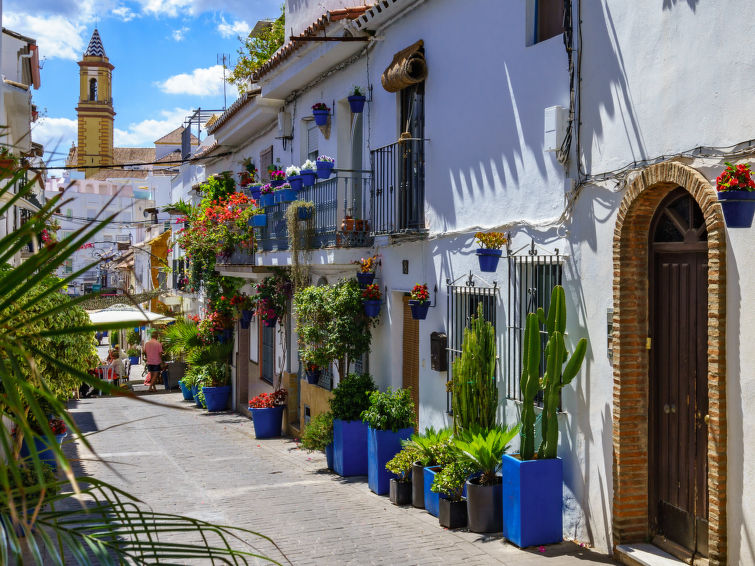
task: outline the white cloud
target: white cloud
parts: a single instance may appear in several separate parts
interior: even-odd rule
[[[64,162],[72,143],[77,140],[78,132],[77,119],[43,117],[33,125],[32,138],[34,141],[43,145],[52,165],[62,165]]]
[[[194,0],[138,0],[142,7],[143,13],[159,16],[176,17],[180,15],[193,14],[194,12],[193,8]]]
[[[159,112],[158,118],[149,119],[136,123],[129,124],[128,129],[124,130],[116,128],[114,134],[114,145],[117,147],[152,147],[154,141],[165,135],[183,124],[184,120],[192,112],[190,109],[177,108],[170,110],[163,110]]]
[[[176,94],[200,96],[217,96],[223,94],[223,69],[222,65],[215,65],[208,68],[199,68],[195,69],[190,73],[184,73],[172,76],[165,80],[165,81],[155,83],[163,92],[170,94]],[[228,95],[232,98],[237,96],[237,90],[231,85],[226,85]]]
[[[222,37],[228,38],[229,37],[233,37],[241,35],[247,35],[251,30],[251,28],[247,22],[242,20],[238,20],[230,24],[226,22],[225,18],[221,18],[221,22],[218,26],[218,30]]]
[[[137,16],[130,8],[124,5],[125,6],[120,6],[112,9],[112,13],[122,21],[125,22],[131,21],[133,19]]]
[[[81,56],[85,48],[83,34],[86,30],[86,25],[80,21],[76,22],[62,15],[36,16],[28,14],[11,12],[3,14],[3,25],[12,30],[36,39],[39,47],[41,57],[66,59],[77,61]]]
[[[172,34],[173,39],[178,42],[182,41],[185,37],[186,32],[188,32],[190,28],[188,27],[182,27],[182,28],[174,30]]]

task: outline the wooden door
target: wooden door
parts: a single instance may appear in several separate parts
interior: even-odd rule
[[[403,388],[410,389],[415,408],[415,430],[418,430],[419,400],[419,321],[412,318],[411,311],[408,301],[409,297],[405,295],[403,298],[403,340],[402,347],[403,351],[402,372],[403,377],[402,384]]]
[[[698,555],[707,556],[708,519],[707,468],[707,234],[699,207],[685,190],[677,190],[664,200],[654,220],[652,234],[650,275],[651,297],[651,353],[649,443],[649,478],[651,529]]]

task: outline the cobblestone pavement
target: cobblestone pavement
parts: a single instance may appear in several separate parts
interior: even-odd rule
[[[158,511],[188,515],[200,519],[247,528],[272,537],[293,565],[412,565],[416,564],[515,565],[545,564],[554,565],[614,564],[610,559],[569,543],[551,546],[542,553],[536,549],[524,552],[494,536],[484,536],[464,531],[448,531],[439,526],[436,518],[421,510],[391,505],[388,498],[371,494],[365,478],[341,478],[326,471],[324,455],[305,453],[290,439],[256,440],[250,419],[234,413],[208,413],[183,400],[180,393],[158,393],[147,397],[168,407],[113,397],[90,398],[71,403],[72,412],[84,431],[101,431],[88,437],[98,455],[110,465],[95,461],[81,444],[72,443],[66,447],[71,458],[80,458],[83,471],[128,490]],[[268,549],[275,559],[286,561]]]

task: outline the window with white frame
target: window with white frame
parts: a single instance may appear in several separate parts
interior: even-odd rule
[[[315,162],[318,156],[319,134],[319,129],[314,120],[311,120],[306,122],[307,134],[307,158]]]

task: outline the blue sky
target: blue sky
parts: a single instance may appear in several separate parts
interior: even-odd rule
[[[3,26],[36,39],[44,66],[41,72],[41,88],[32,95],[42,115],[32,133],[34,141],[43,143],[49,152],[58,147],[58,154],[51,157],[51,165],[60,165],[71,144],[76,138],[76,105],[78,97],[78,61],[86,48],[94,28],[98,27],[107,55],[114,66],[113,93],[115,112],[115,146],[150,147],[153,141],[179,126],[190,111],[196,108],[223,108],[222,70],[217,63],[217,54],[230,54],[233,63],[237,59],[238,35],[246,35],[257,20],[278,16],[282,0],[6,0],[3,5]],[[226,85],[229,106],[238,94],[233,87]]]

